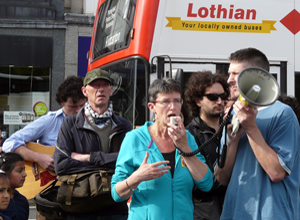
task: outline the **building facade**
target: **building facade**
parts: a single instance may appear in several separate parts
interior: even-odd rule
[[[12,0],[8,1],[4,0],[0,0],[0,128],[2,131],[2,136],[7,137],[27,124],[50,111],[56,110],[61,107],[55,100],[55,95],[58,87],[65,78],[70,75],[80,75],[84,76],[86,67],[84,58],[89,48],[90,38],[92,34],[92,30],[97,1],[91,0],[30,0]],[[79,68],[82,72],[79,74]]]

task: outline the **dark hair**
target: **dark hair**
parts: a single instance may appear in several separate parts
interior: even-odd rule
[[[0,180],[7,181],[9,183],[10,182],[9,177],[6,173],[2,172],[0,172]]]
[[[248,63],[249,67],[251,66],[258,67],[264,69],[269,72],[270,68],[268,59],[267,59],[266,55],[257,49],[253,48],[246,48],[235,51],[234,53],[231,53],[229,58],[230,62],[244,62]]]
[[[202,99],[206,91],[206,89],[216,83],[220,83],[222,86],[227,96],[226,95],[227,99],[230,93],[229,88],[229,86],[224,76],[214,74],[213,75],[211,71],[200,71],[202,72],[193,73],[186,84],[185,97],[187,104],[193,116],[198,116],[200,112],[200,108],[196,103],[196,99]]]
[[[300,105],[297,99],[297,98],[290,96],[285,95],[287,94],[281,94],[278,99],[280,101],[290,106],[293,110],[298,120],[298,121],[300,125]]]
[[[84,99],[86,98],[83,94],[81,89],[83,85],[83,78],[79,76],[68,76],[60,85],[58,88],[56,95],[56,100],[61,106],[61,101],[66,102],[69,97],[72,98],[74,104],[76,104],[80,99]]]
[[[2,152],[1,154],[0,152],[0,169],[6,173],[9,176],[11,172],[14,168],[15,167],[15,163],[19,161],[24,161],[24,159],[20,154],[12,152],[6,153]]]
[[[179,82],[174,79],[170,78],[165,78],[161,79],[157,79],[153,81],[149,87],[148,92],[149,101],[154,101],[157,99],[157,95],[160,93],[168,93],[177,92],[181,94],[181,87],[179,83]]]

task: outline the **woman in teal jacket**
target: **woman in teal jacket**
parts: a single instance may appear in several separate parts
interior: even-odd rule
[[[115,174],[112,179],[112,196],[115,201],[120,202],[126,200],[132,195],[128,219],[141,220],[149,219],[153,220],[162,219],[172,220],[193,219],[192,189],[195,183],[202,191],[209,191],[212,186],[212,174],[205,163],[204,157],[198,153],[196,156],[186,157],[181,156],[179,152],[190,152],[197,149],[197,145],[192,135],[185,129],[183,124],[180,120],[176,119],[178,126],[170,123],[170,117],[180,115],[182,103],[180,86],[178,82],[172,79],[157,79],[150,85],[148,93],[150,102],[148,103],[148,107],[155,115],[155,122],[146,122],[145,125],[128,133],[122,143],[116,166]]]

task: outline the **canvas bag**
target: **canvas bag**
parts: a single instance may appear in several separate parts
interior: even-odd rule
[[[34,201],[36,205],[36,208],[40,215],[44,216],[47,219],[62,220],[66,219],[66,214],[64,211],[57,202],[57,194],[59,186],[55,184],[58,182],[55,179],[52,183],[34,197]]]
[[[111,196],[111,180],[114,170],[97,170],[83,173],[68,175],[58,176],[58,180],[61,181],[61,185],[58,190],[57,201],[60,205],[63,210],[69,213],[81,214],[98,210],[104,209],[115,204],[115,202]]]

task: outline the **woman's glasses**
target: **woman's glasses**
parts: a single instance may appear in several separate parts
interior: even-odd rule
[[[210,94],[206,94],[202,95],[205,96],[211,101],[216,101],[220,98],[219,97],[223,100],[226,100],[227,98],[227,97],[226,93],[217,94],[215,93],[211,93]]]
[[[151,101],[151,103],[158,103],[166,107],[167,105],[168,107],[171,103],[175,103],[173,104],[177,106],[179,105],[182,105],[183,101],[180,97],[179,99],[175,99],[171,100],[170,99],[160,100]]]

